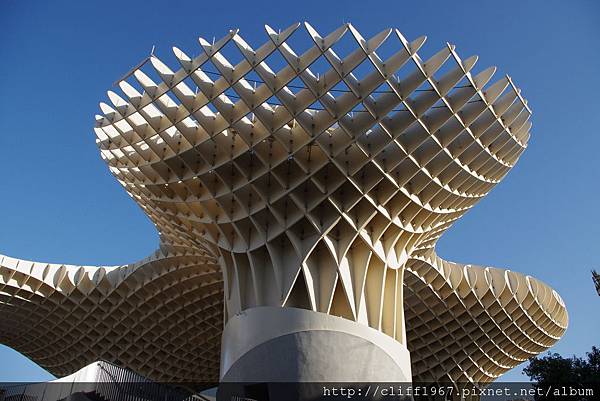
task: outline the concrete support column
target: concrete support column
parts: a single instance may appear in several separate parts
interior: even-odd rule
[[[410,354],[405,345],[374,329],[343,318],[303,309],[272,307],[258,307],[245,310],[231,318],[225,326],[222,339],[220,379],[225,382],[411,382]]]

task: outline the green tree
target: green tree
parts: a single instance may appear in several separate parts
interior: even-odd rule
[[[546,394],[546,390],[550,388],[549,397],[539,395],[535,396],[535,400],[556,400],[583,401],[600,400],[600,349],[592,346],[592,351],[587,353],[585,358],[575,357],[565,358],[556,353],[549,353],[541,357],[530,358],[528,366],[523,371],[534,383],[535,388],[542,389],[542,393]]]

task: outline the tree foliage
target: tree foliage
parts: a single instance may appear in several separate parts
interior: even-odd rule
[[[574,356],[570,358],[565,358],[556,353],[549,353],[541,357],[530,358],[528,366],[523,371],[532,381],[536,382],[535,387],[542,390],[543,395],[547,393],[549,397],[537,395],[535,400],[562,400],[577,401],[600,400],[600,349],[592,346],[592,351],[582,358]],[[545,393],[549,387],[551,391]]]

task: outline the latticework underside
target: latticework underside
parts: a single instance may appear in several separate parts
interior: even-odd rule
[[[424,62],[416,53],[426,40],[424,36],[409,43],[398,31],[386,30],[366,41],[349,23],[324,37],[305,24],[313,45],[300,54],[290,47],[299,24],[277,33],[267,26],[269,40],[255,51],[234,31],[212,44],[201,38],[202,54],[193,58],[174,48],[181,69],[173,71],[153,55],[150,59],[154,70],[145,74],[139,68],[119,86],[127,99],[109,91],[112,106],[102,103],[96,126],[97,144],[112,173],[154,222],[160,232],[163,256],[121,268],[48,267],[43,273],[24,262],[2,262],[2,317],[0,339],[55,373],[66,374],[98,357],[120,362],[151,378],[193,381],[218,379],[219,332],[229,317],[254,306],[298,307],[339,316],[377,329],[410,347],[415,380],[489,381],[558,341],[567,326],[567,314],[559,295],[537,280],[513,272],[445,262],[434,254],[435,243],[448,227],[494,187],[516,162],[528,142],[530,109],[508,76],[488,85],[496,68],[472,74],[477,58],[460,59],[450,44]],[[55,323],[49,331],[46,318]]]
[[[0,256],[0,341],[24,354],[53,374],[60,377],[70,374],[95,361],[103,359],[120,364],[155,380],[201,382],[218,375],[223,303],[222,274],[214,258],[193,250],[163,247],[152,256],[133,265],[106,267],[76,266],[37,263]]]

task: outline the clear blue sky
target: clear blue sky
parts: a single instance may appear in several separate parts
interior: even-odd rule
[[[508,268],[536,276],[556,289],[566,302],[570,316],[570,328],[553,350],[563,354],[582,354],[600,343],[600,298],[594,292],[589,270],[600,265],[599,245],[600,233],[600,169],[598,165],[600,140],[600,1],[371,1],[192,1],[186,2],[148,1],[0,1],[0,156],[3,180],[0,201],[0,253],[33,260],[79,264],[122,264],[147,256],[158,244],[154,227],[112,177],[98,155],[92,129],[98,105],[113,82],[148,54],[153,44],[162,60],[173,62],[170,48],[175,44],[192,55],[201,52],[196,37],[222,37],[228,29],[238,27],[250,45],[260,45],[266,40],[263,24],[284,28],[293,22],[307,20],[323,34],[350,20],[366,37],[388,27],[397,27],[411,40],[425,33],[429,38],[421,54],[428,57],[448,43],[456,44],[460,56],[480,55],[477,71],[496,64],[500,73],[509,73],[522,89],[534,112],[532,140],[517,166],[495,190],[464,217],[440,241],[437,253],[449,260]],[[15,352],[0,345],[0,380],[45,380],[51,375]],[[522,380],[519,367],[506,375],[507,379]]]

